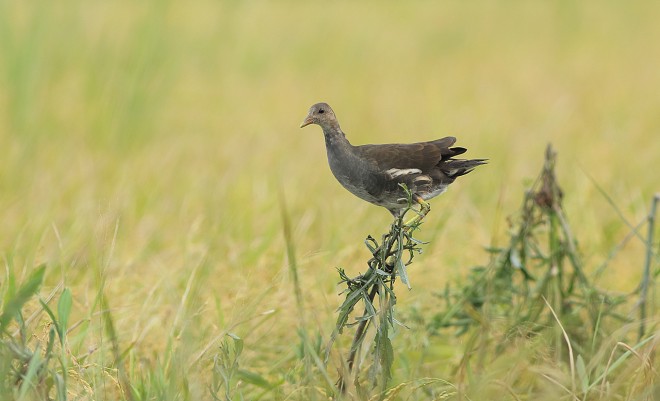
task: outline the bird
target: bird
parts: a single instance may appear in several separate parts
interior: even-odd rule
[[[350,143],[341,128],[333,109],[326,103],[316,103],[310,107],[307,115],[299,128],[314,124],[321,126],[324,136],[328,161],[331,171],[340,184],[351,193],[368,202],[385,208],[397,219],[409,209],[409,196],[402,184],[407,188],[413,201],[420,205],[419,220],[429,212],[430,206],[426,201],[442,194],[455,179],[468,173],[478,166],[487,163],[487,159],[455,159],[468,150],[461,147],[452,147],[456,141],[455,137],[450,136],[428,142],[383,144],[370,144],[355,146]]]

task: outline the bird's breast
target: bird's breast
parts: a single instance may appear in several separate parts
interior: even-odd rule
[[[350,192],[362,199],[375,203],[379,196],[379,190],[382,186],[381,178],[382,174],[378,172],[375,166],[353,154],[349,149],[338,149],[328,148],[328,160],[331,171],[340,184]]]

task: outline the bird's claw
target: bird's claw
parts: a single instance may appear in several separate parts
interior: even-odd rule
[[[416,216],[404,223],[404,227],[407,229],[417,226],[425,216],[429,213],[431,208],[429,203],[419,196],[415,194],[412,199],[420,205],[420,211],[415,210]]]

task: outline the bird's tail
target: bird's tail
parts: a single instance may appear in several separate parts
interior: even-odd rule
[[[475,168],[480,165],[487,164],[488,159],[476,159],[468,160],[454,159],[450,159],[445,162],[441,169],[448,177],[455,178],[464,175],[470,172]]]

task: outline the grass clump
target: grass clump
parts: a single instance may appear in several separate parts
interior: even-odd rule
[[[44,339],[34,339],[29,327],[30,318],[24,317],[24,307],[38,292],[42,284],[46,266],[42,265],[35,269],[25,281],[19,285],[15,282],[13,274],[6,278],[11,283],[5,288],[2,311],[0,317],[0,369],[2,376],[0,383],[0,393],[7,399],[21,400],[40,399],[49,399],[52,393],[59,400],[67,400],[67,381],[69,377],[68,368],[70,364],[67,349],[67,337],[68,323],[72,302],[71,291],[65,288],[60,295],[57,307],[57,316],[43,299],[38,302],[50,320]]]
[[[556,366],[550,371],[537,371],[538,376],[576,400],[606,399],[623,394],[646,397],[657,379],[651,360],[657,342],[656,333],[648,334],[629,346],[635,326],[645,324],[625,309],[634,294],[611,294],[597,287],[587,274],[562,204],[563,194],[555,174],[556,152],[548,145],[541,173],[524,195],[522,208],[511,227],[508,247],[488,249],[492,259],[490,265],[473,268],[463,284],[448,286],[439,296],[444,304],[428,323],[427,328],[432,334],[453,327],[457,336],[468,335],[468,344],[459,364],[459,381],[468,380],[461,388],[477,388],[475,377],[485,377],[474,373],[481,372],[499,359],[510,361],[513,350],[528,346],[527,358]],[[538,380],[529,381],[528,372],[514,369],[509,376],[511,383],[498,382],[515,398],[537,386]],[[643,387],[629,386],[619,382],[615,369],[626,363],[640,368],[634,376],[645,383]],[[535,363],[531,363],[527,369],[534,369]]]
[[[562,205],[563,193],[555,177],[555,152],[548,146],[542,172],[529,190],[525,193],[522,207],[512,227],[508,246],[489,249],[493,261],[489,266],[474,268],[468,278],[468,282],[459,293],[448,289],[443,296],[447,302],[448,309],[435,317],[432,328],[453,326],[459,329],[458,334],[466,332],[471,326],[481,324],[480,320],[492,314],[506,318],[505,338],[511,338],[510,334],[523,332],[532,334],[552,325],[553,316],[549,306],[553,309],[572,334],[580,334],[589,338],[600,337],[599,328],[604,319],[612,318],[622,321],[630,321],[617,313],[617,307],[625,301],[625,297],[609,295],[597,288],[584,272],[584,266]],[[500,348],[507,345],[507,341],[500,343]],[[483,313],[474,314],[470,311],[479,311]]]

